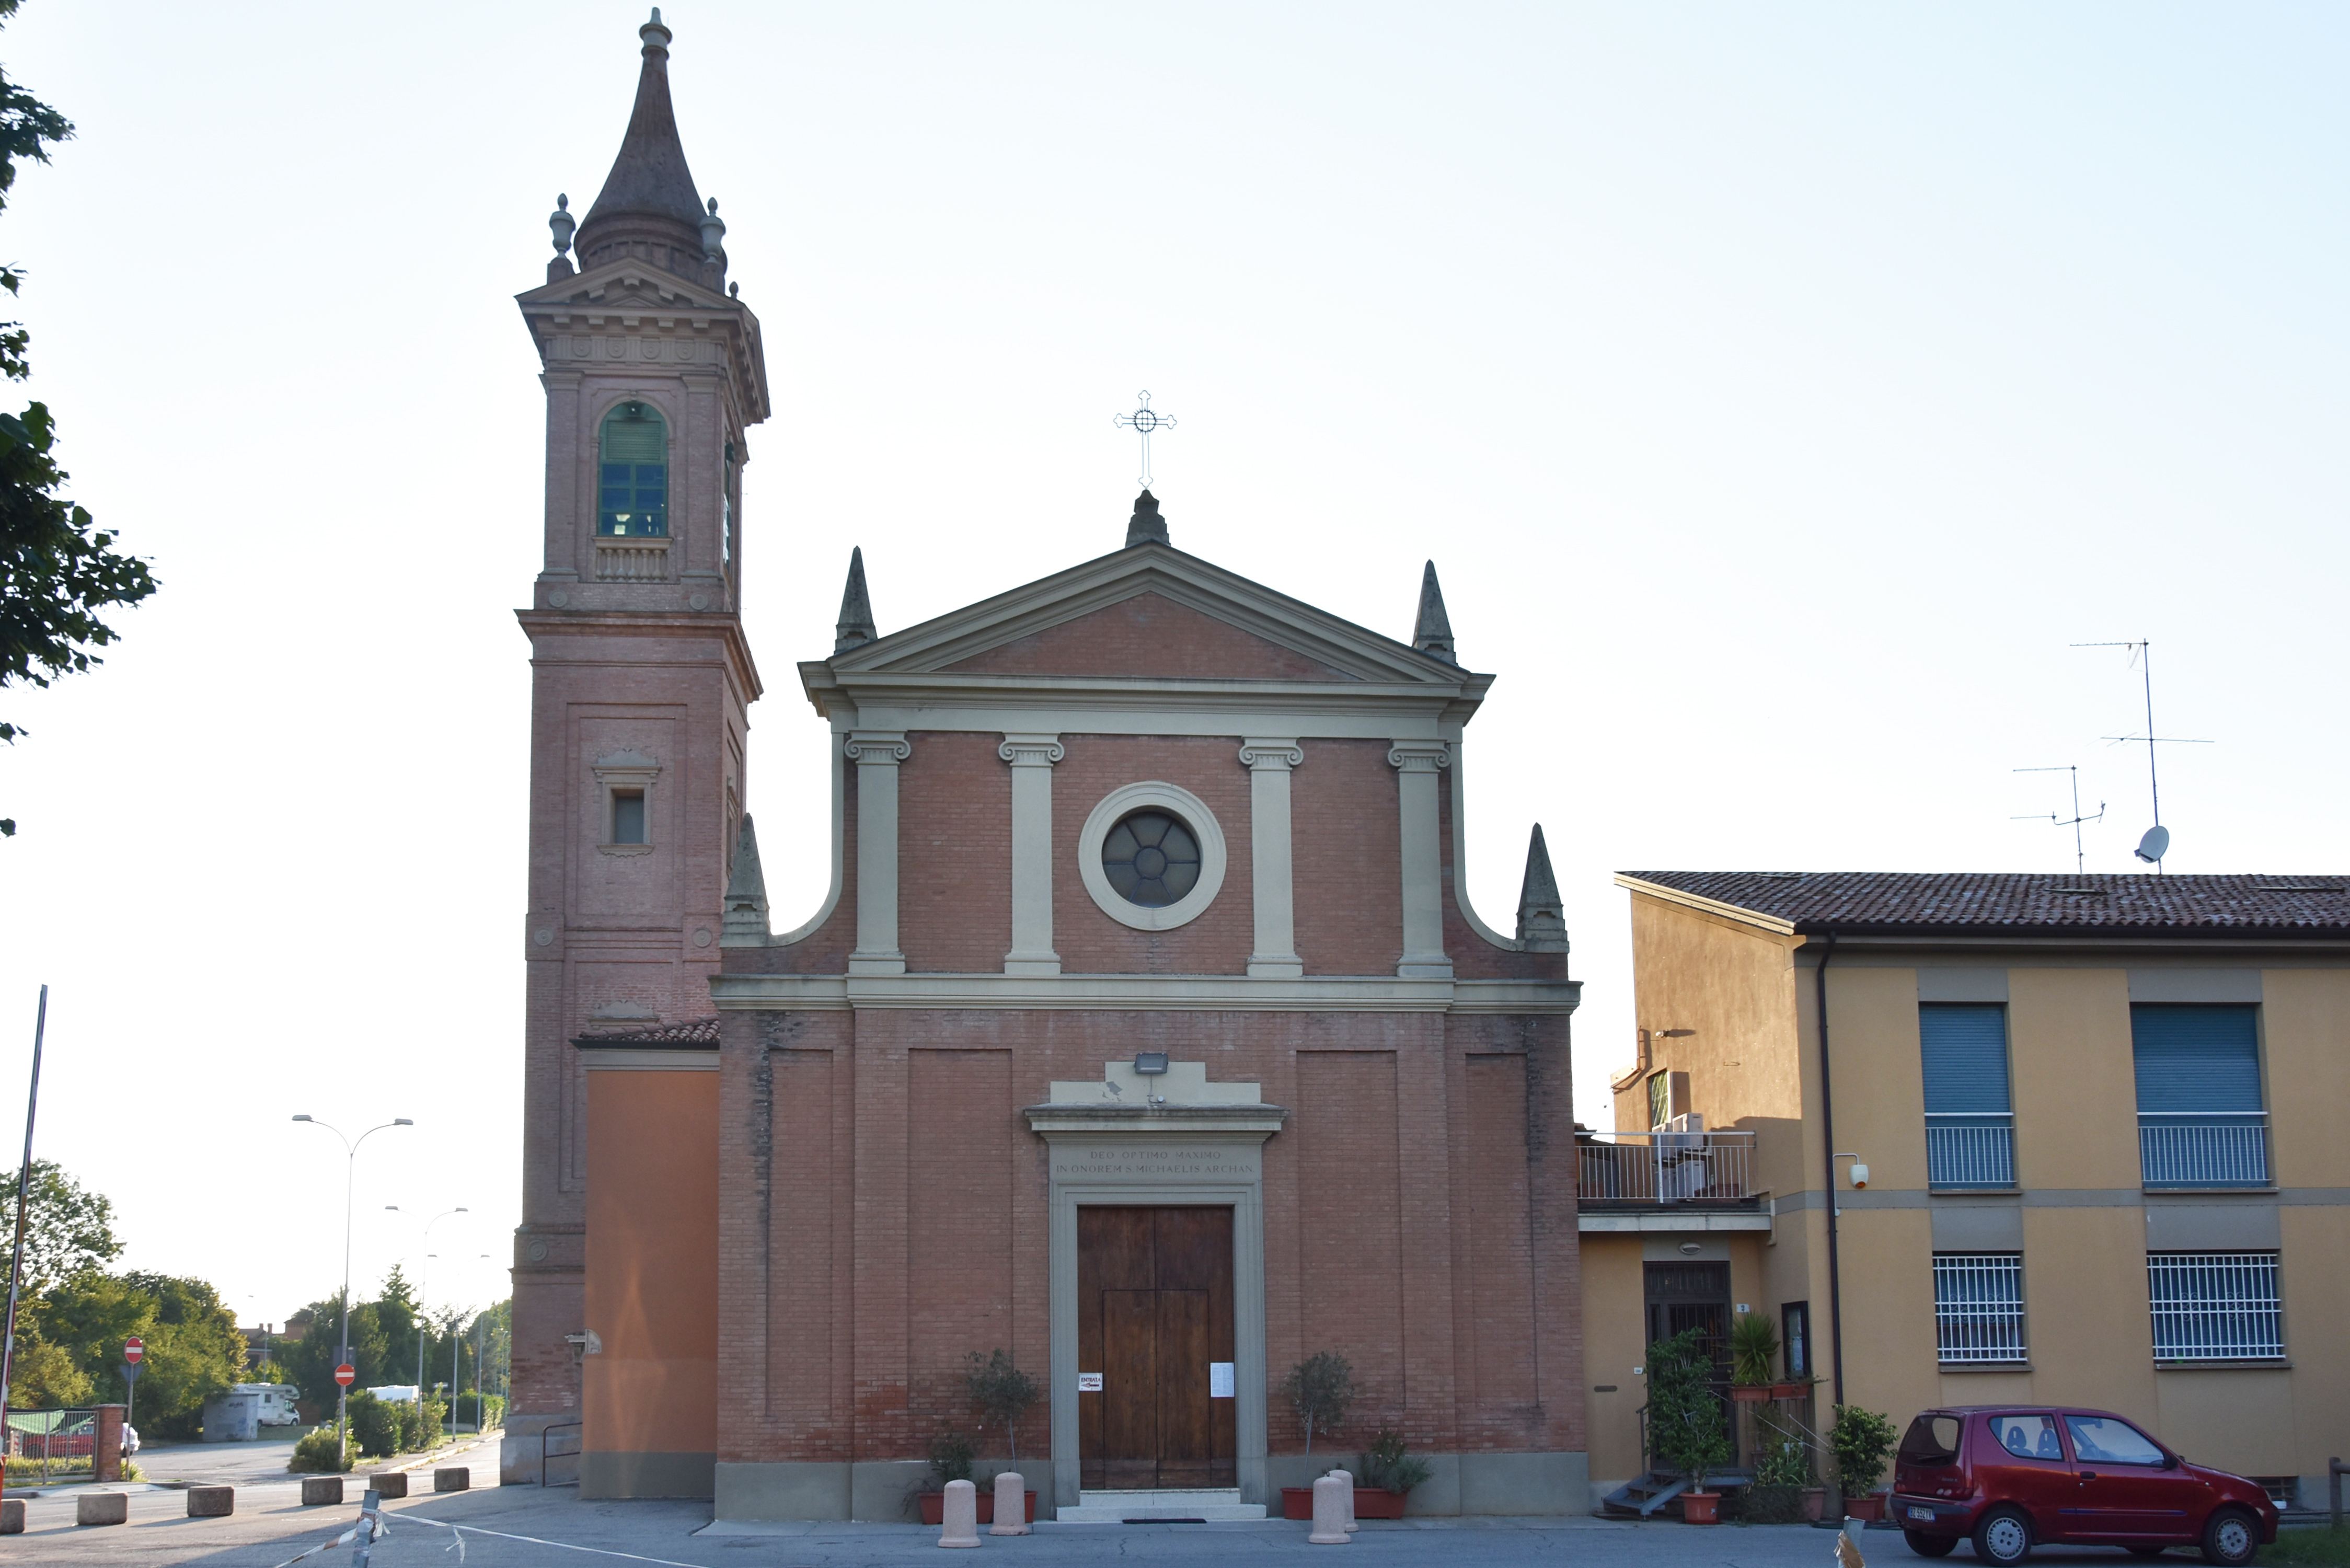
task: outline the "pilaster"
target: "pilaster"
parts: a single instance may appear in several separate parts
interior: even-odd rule
[[[1386,758],[1398,770],[1402,908],[1402,952],[1396,973],[1402,978],[1451,978],[1453,968],[1443,948],[1439,773],[1451,763],[1449,746],[1442,741],[1396,740]]]
[[[1062,962],[1054,947],[1052,894],[1052,768],[1066,754],[1056,734],[1006,733],[997,753],[1012,768],[1012,947],[1003,962],[1005,975],[1059,975]]]
[[[850,975],[901,975],[907,968],[899,943],[899,766],[911,753],[903,732],[855,731],[845,742],[845,753],[858,766],[858,832],[857,946],[847,960]]]
[[[1253,977],[1299,978],[1305,968],[1295,949],[1291,789],[1291,772],[1305,760],[1295,738],[1251,738],[1244,741],[1237,757],[1252,772],[1252,883],[1253,893],[1254,935],[1246,971]]]

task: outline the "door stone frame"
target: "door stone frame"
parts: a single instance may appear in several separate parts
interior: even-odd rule
[[[1050,1182],[1048,1281],[1050,1424],[1055,1508],[1078,1504],[1081,1478],[1077,1408],[1077,1210],[1080,1206],[1226,1207],[1232,1209],[1236,1478],[1243,1502],[1265,1502],[1269,1500],[1262,1145],[1286,1119],[1285,1108],[1263,1105],[1143,1106],[1047,1105],[1027,1107],[1029,1125],[1047,1143]]]

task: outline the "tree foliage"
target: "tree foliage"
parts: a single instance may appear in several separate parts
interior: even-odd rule
[[[104,1195],[88,1190],[53,1161],[37,1158],[31,1163],[31,1180],[27,1196],[26,1249],[21,1294],[26,1301],[37,1298],[78,1273],[103,1268],[121,1254],[124,1246],[113,1231],[113,1205]],[[14,1204],[19,1174],[11,1172],[6,1190],[9,1244],[13,1244]]]
[[[204,1401],[242,1379],[246,1343],[214,1287],[201,1280],[142,1272],[111,1275],[86,1269],[44,1294],[34,1328],[43,1342],[61,1349],[82,1376],[88,1390],[68,1402],[132,1403],[141,1433],[175,1438],[196,1437]],[[122,1347],[135,1334],[146,1345],[135,1400],[123,1372]]]
[[[0,413],[0,689],[23,683],[47,688],[55,676],[85,671],[99,659],[91,650],[119,640],[99,612],[140,602],[158,587],[144,561],[115,551],[116,535],[97,529],[89,513],[60,493],[69,477],[56,462],[57,422],[46,404],[32,400],[21,414]],[[20,164],[26,160],[47,162],[49,146],[72,137],[72,124],[0,68],[0,208],[4,208]],[[20,382],[30,374],[27,331],[20,322],[0,322],[0,373]],[[0,288],[17,296],[23,275],[19,268],[0,265]],[[15,16],[21,0],[0,0],[0,24]],[[0,720],[0,742],[13,742],[22,729]],[[0,836],[15,833],[14,819],[0,818]]]
[[[1732,1451],[1721,1398],[1712,1388],[1716,1364],[1702,1330],[1692,1328],[1649,1345],[1647,1355],[1648,1428],[1653,1456],[1659,1465],[1688,1475],[1701,1487],[1711,1470],[1729,1463]]]
[[[1314,1435],[1318,1431],[1326,1436],[1335,1433],[1359,1395],[1348,1359],[1336,1352],[1323,1350],[1294,1366],[1284,1379],[1280,1390],[1296,1413],[1305,1437],[1305,1452],[1310,1455]]]

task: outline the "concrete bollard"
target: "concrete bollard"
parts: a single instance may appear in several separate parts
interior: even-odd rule
[[[7,1499],[0,1501],[0,1534],[20,1534],[24,1532],[26,1503],[22,1499]]]
[[[405,1471],[384,1471],[376,1473],[369,1478],[370,1484],[385,1500],[404,1499],[409,1496],[410,1477]]]
[[[208,1485],[204,1486],[191,1486],[186,1491],[186,1516],[191,1517],[226,1517],[234,1514],[234,1488],[227,1485]]]
[[[1353,1472],[1340,1467],[1330,1472],[1341,1480],[1345,1489],[1346,1511],[1346,1527],[1350,1534],[1357,1531],[1358,1523],[1356,1509],[1356,1494],[1358,1483]]]
[[[977,1532],[977,1494],[975,1485],[966,1479],[947,1482],[944,1492],[941,1534],[937,1544],[942,1548],[976,1548],[983,1544]]]
[[[128,1495],[120,1492],[87,1492],[77,1496],[77,1526],[122,1525],[128,1521]]]
[[[338,1506],[343,1501],[344,1483],[341,1475],[312,1475],[303,1477],[301,1487],[301,1506]]]
[[[1314,1508],[1312,1530],[1307,1542],[1312,1544],[1347,1544],[1350,1539],[1346,1531],[1346,1486],[1333,1474],[1326,1474],[1314,1481]]]
[[[1025,1520],[1025,1490],[1024,1478],[1014,1472],[1002,1472],[995,1477],[993,1486],[993,1520],[989,1533],[995,1536],[1022,1536],[1031,1532]]]
[[[468,1467],[436,1468],[433,1473],[433,1490],[437,1493],[470,1490],[470,1475]]]

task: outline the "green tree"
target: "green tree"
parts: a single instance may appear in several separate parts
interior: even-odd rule
[[[7,1403],[11,1409],[70,1408],[93,1403],[94,1385],[64,1346],[49,1343],[38,1333],[38,1313],[25,1313],[11,1361]]]
[[[52,1160],[33,1160],[26,1210],[26,1248],[21,1298],[27,1302],[43,1295],[76,1274],[99,1270],[120,1255],[125,1246],[113,1231],[113,1205],[106,1196],[88,1190]],[[6,1189],[8,1245],[13,1246],[15,1206],[18,1172],[10,1172]]]
[[[281,1342],[280,1359],[288,1377],[315,1408],[332,1411],[338,1390],[333,1376],[340,1345],[343,1299],[339,1292],[304,1309],[308,1320],[303,1338]],[[415,1375],[412,1358],[403,1370],[381,1325],[377,1303],[358,1303],[350,1313],[351,1362],[356,1371],[354,1388],[408,1382]]]
[[[1647,1357],[1648,1429],[1654,1457],[1660,1466],[1686,1473],[1701,1490],[1711,1469],[1729,1464],[1732,1450],[1721,1400],[1713,1389],[1714,1360],[1702,1331],[1694,1327],[1648,1346]]]
[[[0,689],[25,682],[46,688],[53,676],[85,671],[99,659],[90,650],[119,639],[98,613],[110,607],[136,605],[158,587],[143,560],[116,553],[114,535],[97,530],[88,511],[59,494],[69,476],[57,465],[55,419],[45,404],[33,400],[21,415],[0,413]],[[0,68],[0,208],[5,205],[21,161],[48,161],[48,147],[73,136],[72,124]],[[19,382],[29,375],[28,333],[20,322],[0,323],[0,372]],[[15,266],[0,265],[0,287],[16,296],[24,275]],[[0,24],[14,17],[21,0],[0,0]],[[22,728],[0,720],[0,742],[13,742]],[[16,821],[0,817],[0,836],[14,835]]]
[[[156,1308],[137,1389],[137,1414],[142,1433],[192,1439],[198,1435],[204,1401],[242,1381],[246,1344],[236,1324],[234,1312],[224,1303],[213,1285],[196,1279],[131,1272],[123,1282],[154,1299]],[[117,1387],[122,1384],[119,1345],[106,1371]],[[101,1392],[109,1390],[106,1376],[99,1376]]]
[[[387,1358],[398,1372],[384,1381],[404,1384],[414,1380],[419,1361],[419,1339],[425,1330],[420,1300],[400,1264],[395,1264],[387,1277],[375,1304],[376,1321],[385,1336]]]

